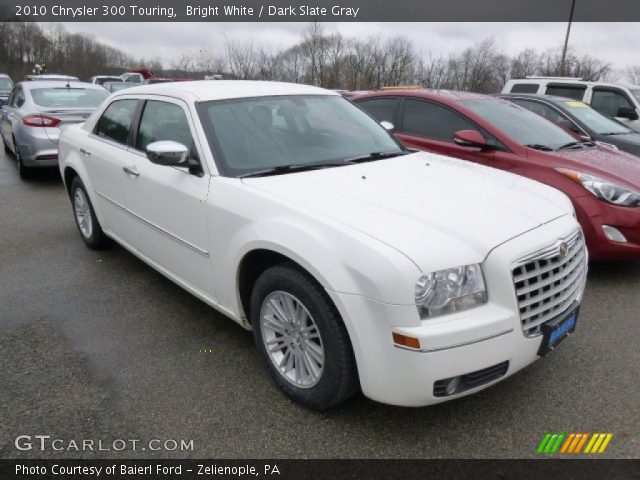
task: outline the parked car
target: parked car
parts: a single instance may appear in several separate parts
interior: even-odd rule
[[[622,123],[600,114],[584,102],[565,98],[541,95],[515,94],[508,94],[500,96],[541,115],[579,138],[596,141],[606,145],[612,145],[619,149],[640,157],[640,133],[633,131]]]
[[[92,76],[89,80],[89,83],[98,84],[98,85],[102,85],[106,82],[121,82],[122,80],[120,76],[113,76],[100,75],[96,76]]]
[[[109,94],[101,86],[80,82],[70,82],[66,83],[38,81],[38,82],[19,82],[12,91],[7,104],[3,106],[0,118],[0,131],[6,153],[13,153],[16,159],[21,178],[30,177],[36,167],[56,166],[58,160],[57,143],[60,132],[63,127],[71,124],[84,122],[96,109]]]
[[[64,75],[54,74],[45,74],[41,75],[27,75],[25,81],[46,81],[71,82],[75,82],[79,81],[78,77]]]
[[[572,200],[585,235],[591,258],[601,260],[640,259],[640,164],[637,158],[629,154],[599,146],[590,141],[578,140],[563,129],[527,109],[502,99],[484,95],[456,92],[416,90],[397,92],[380,92],[358,97],[353,101],[377,119],[393,125],[396,137],[407,146],[452,156],[515,173],[545,183],[566,193]]]
[[[11,91],[13,87],[13,82],[9,76],[5,74],[0,74],[0,107],[6,102]]]
[[[106,82],[102,85],[107,91],[111,93],[125,89],[133,87],[140,85],[138,84],[129,82],[117,81],[109,81],[111,82]]]
[[[635,131],[640,131],[640,86],[627,85],[618,83],[598,82],[589,82],[578,78],[556,77],[535,77],[534,76],[508,80],[500,93],[541,94],[569,98],[590,104],[593,109],[606,116],[622,121]]]
[[[524,178],[450,158],[406,150],[368,115],[335,92],[303,85],[245,81],[204,81],[143,86],[114,94],[87,123],[64,129],[60,141],[60,167],[81,237],[90,248],[104,247],[112,238],[191,293],[253,332],[256,344],[274,380],[294,401],[319,410],[342,402],[360,387],[365,395],[378,401],[401,405],[426,405],[473,393],[511,375],[548,352],[574,328],[586,275],[586,254],[582,234],[569,199],[559,191]]]

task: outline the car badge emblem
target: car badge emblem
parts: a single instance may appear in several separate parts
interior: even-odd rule
[[[559,252],[561,257],[562,256],[563,257],[567,255],[569,248],[567,244],[568,243],[562,242],[559,247]]]

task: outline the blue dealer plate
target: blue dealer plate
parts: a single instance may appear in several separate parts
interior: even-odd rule
[[[537,355],[545,356],[555,349],[559,344],[575,331],[579,310],[579,305],[576,301],[566,313],[542,325],[541,330],[543,334],[543,338]]]

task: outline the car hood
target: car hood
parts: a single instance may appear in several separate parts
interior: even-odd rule
[[[555,152],[548,154],[562,160],[557,166],[564,166],[610,179],[638,188],[640,185],[640,158],[628,153],[621,151],[616,151],[603,147],[596,147],[582,150],[570,150]]]
[[[602,136],[600,137],[601,141],[615,145],[628,151],[634,154],[640,154],[640,133],[634,133],[630,133],[614,135]]]
[[[493,248],[525,232],[573,211],[569,199],[559,191],[528,179],[498,170],[451,158],[424,152],[419,152],[406,156],[362,164],[274,176],[243,179],[245,184],[281,199],[287,204],[300,206],[354,228],[379,240],[408,256],[423,272],[482,261]]]

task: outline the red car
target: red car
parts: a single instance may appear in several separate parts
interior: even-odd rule
[[[559,127],[533,112],[505,100],[485,95],[440,91],[414,90],[373,92],[351,99],[380,122],[390,122],[385,124],[405,146],[463,159],[515,173],[541,182],[561,190],[571,198],[584,231],[591,259],[604,260],[640,259],[640,158],[588,141],[578,140]]]

